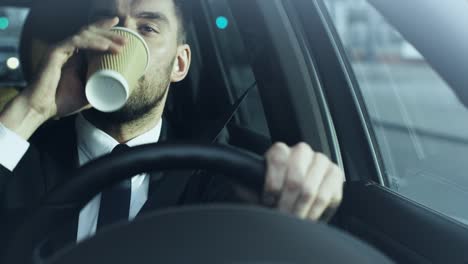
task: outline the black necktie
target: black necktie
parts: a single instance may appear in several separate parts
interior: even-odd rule
[[[128,220],[130,207],[131,193],[131,179],[127,179],[115,185],[110,188],[103,191],[101,195],[101,200],[99,213],[98,218],[97,229],[99,230],[101,227],[112,224],[118,221]],[[112,153],[117,153],[129,148],[126,144],[120,144],[113,149]]]

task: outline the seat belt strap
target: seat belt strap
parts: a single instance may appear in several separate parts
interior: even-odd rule
[[[239,109],[241,104],[244,102],[250,92],[257,84],[255,81],[254,83],[247,88],[244,92],[235,102],[228,110],[220,121],[216,124],[215,129],[216,129],[213,138],[212,143],[216,142],[222,133],[223,129],[228,125],[235,115]]]
[[[176,205],[184,198],[187,185],[190,179],[194,177],[197,174],[201,173],[201,170],[194,170],[188,173],[182,172],[166,172],[157,186],[151,193],[157,193],[162,197],[166,197],[163,199],[150,199],[149,197],[139,214],[148,210],[153,210],[161,208],[165,208]],[[210,129],[213,128],[213,133],[207,134],[213,136],[211,137],[213,143],[217,141],[222,132],[232,119],[247,96],[252,89],[257,83],[255,82],[250,86],[245,91],[228,110],[220,121],[216,122]]]

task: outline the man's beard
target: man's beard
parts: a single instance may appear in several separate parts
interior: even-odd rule
[[[172,63],[168,66],[158,71],[149,79],[144,76],[138,80],[138,84],[134,91],[133,91],[124,107],[115,112],[107,113],[100,112],[94,109],[91,110],[93,117],[98,119],[100,121],[109,124],[123,124],[130,123],[144,117],[150,113],[156,108],[160,107],[165,99],[170,83],[170,77],[172,69]]]

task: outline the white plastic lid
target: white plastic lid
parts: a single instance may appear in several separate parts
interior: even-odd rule
[[[86,85],[86,89],[85,91],[87,99],[94,108],[102,112],[114,112],[122,108],[128,100],[129,94],[129,87],[128,83],[122,75],[115,71],[111,70],[100,70],[93,74],[89,79]]]

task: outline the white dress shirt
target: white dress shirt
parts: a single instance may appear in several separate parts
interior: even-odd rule
[[[4,167],[10,171],[13,171],[27,151],[30,145],[28,142],[18,135],[14,133],[10,130],[0,123],[0,164]]]
[[[80,167],[90,161],[110,153],[119,143],[113,138],[87,121],[82,115],[78,115],[76,122],[77,142],[79,163]],[[0,164],[11,171],[13,171],[27,151],[29,147],[29,143],[5,127],[0,123],[0,156]],[[80,211],[77,232],[77,242],[81,241],[95,234],[97,225],[101,198],[99,193]],[[148,174],[141,174],[133,177],[131,181],[131,197],[129,215],[129,220],[132,220],[139,212],[148,198],[149,180]],[[162,122],[160,121],[156,127],[132,140],[126,143],[129,147],[158,142],[161,131]]]

